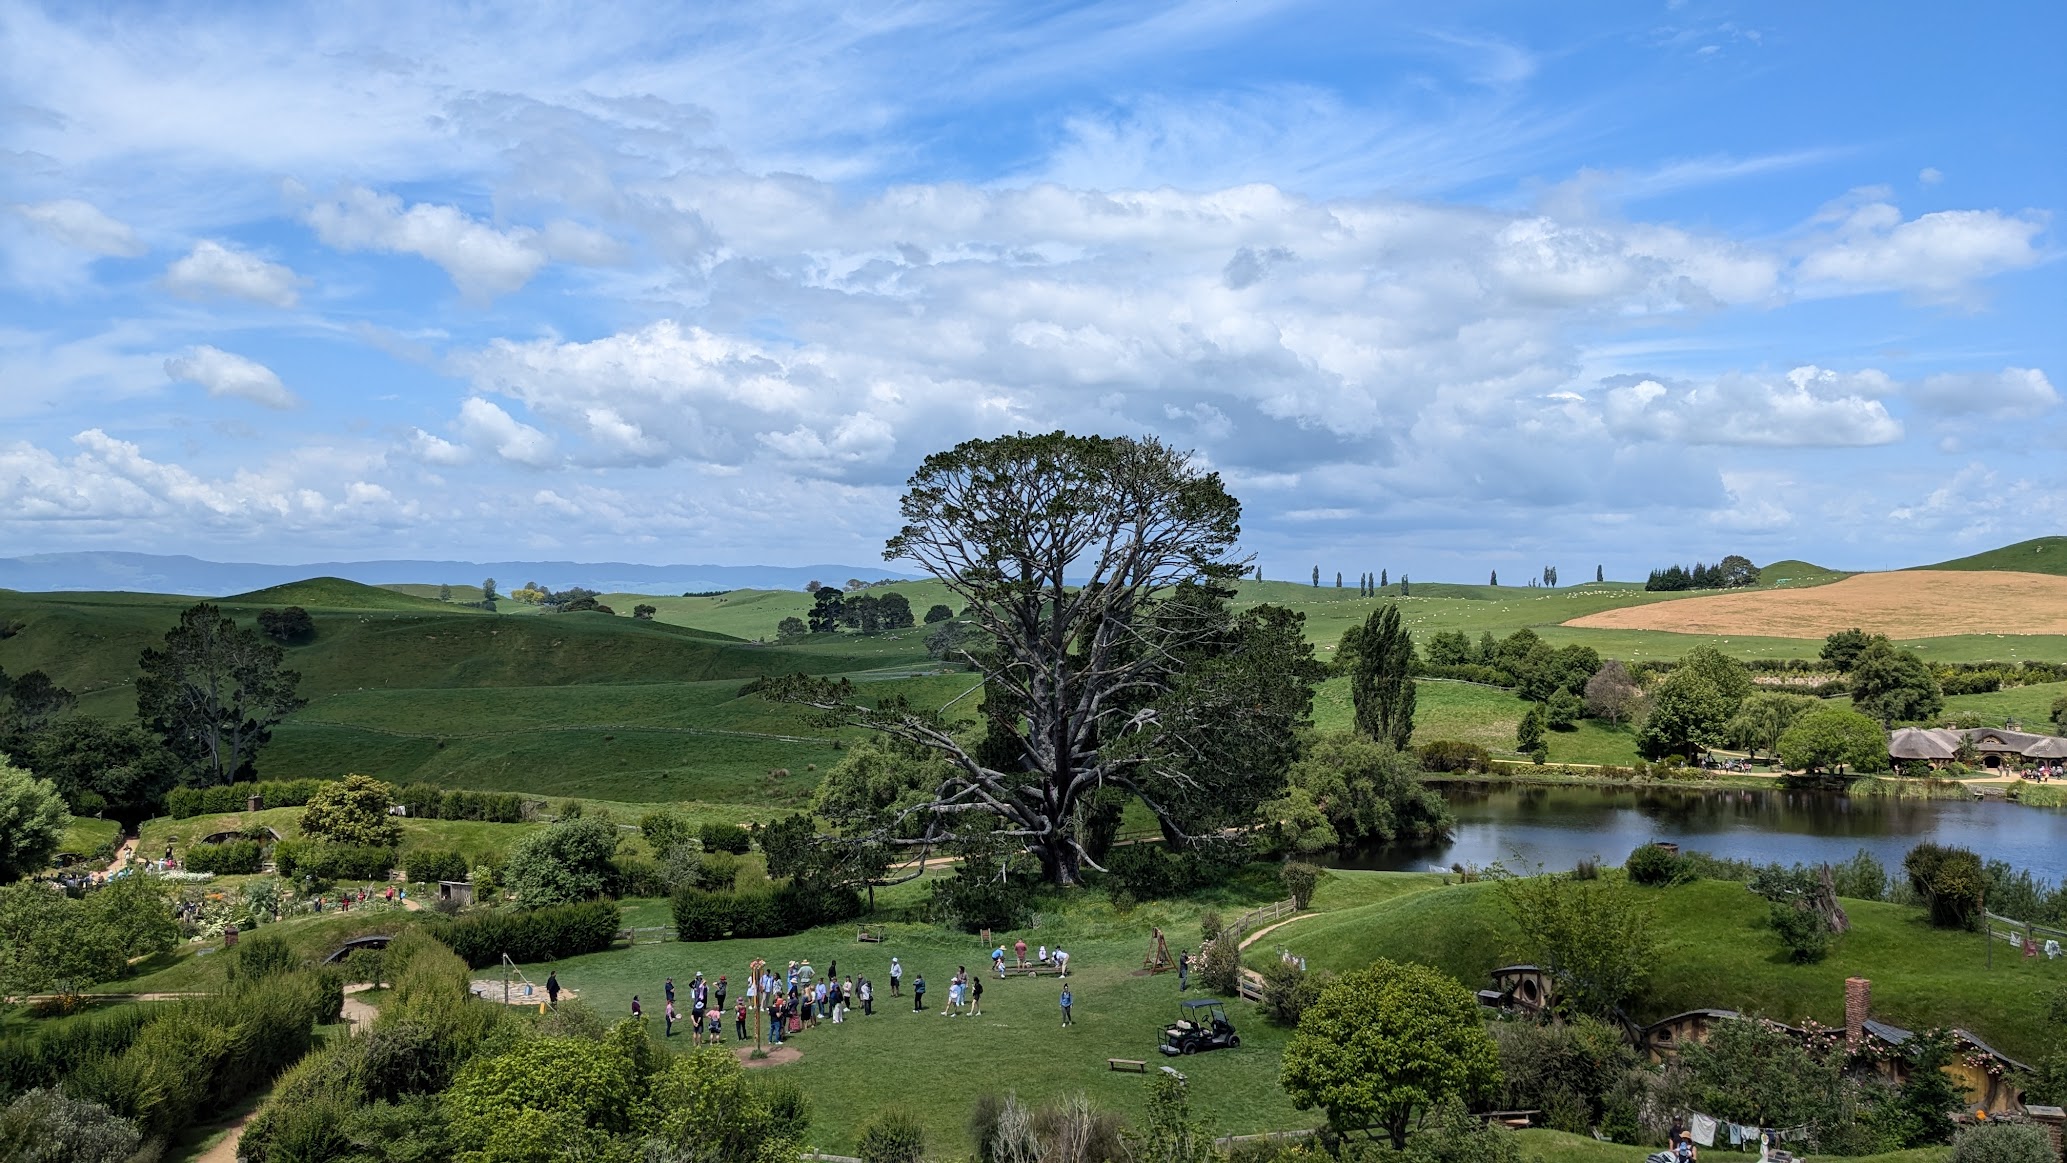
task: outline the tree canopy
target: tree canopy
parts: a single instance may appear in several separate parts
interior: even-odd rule
[[[1382,1126],[1396,1149],[1403,1148],[1414,1113],[1454,1096],[1469,1100],[1490,1094],[1500,1083],[1499,1055],[1472,994],[1442,972],[1423,965],[1380,960],[1369,968],[1342,975],[1327,984],[1304,1012],[1282,1058],[1280,1081],[1298,1109],[1322,1109],[1337,1130]]]
[[[0,758],[0,883],[11,882],[47,866],[58,849],[71,815],[54,785]]]
[[[272,729],[283,717],[307,704],[296,693],[300,675],[283,667],[283,649],[254,631],[240,628],[212,604],[200,603],[183,611],[177,626],[166,634],[162,649],[145,649],[136,686],[139,716],[191,770],[199,783],[218,784],[254,777],[256,754],[270,738]]]
[[[1241,510],[1215,474],[1198,469],[1187,454],[1150,439],[1080,437],[1057,433],[973,440],[925,459],[901,501],[905,526],[886,544],[885,559],[911,561],[944,584],[986,640],[968,658],[984,672],[984,734],[974,738],[900,701],[862,706],[850,684],[795,676],[774,693],[936,752],[948,762],[947,775],[907,812],[926,818],[915,837],[887,824],[878,830],[890,843],[925,844],[973,827],[1015,839],[1039,857],[1046,878],[1061,885],[1076,881],[1086,856],[1078,810],[1100,788],[1115,788],[1139,800],[1178,845],[1206,837],[1276,790],[1297,749],[1293,731],[1308,715],[1317,669],[1295,613],[1267,606],[1235,613],[1227,600],[1245,565],[1233,557]]]
[[[365,775],[352,774],[339,781],[323,783],[309,798],[299,821],[300,832],[310,837],[339,844],[374,847],[393,847],[401,840],[401,821],[387,811],[395,803],[393,786]]]
[[[1896,648],[1884,638],[1877,638],[1859,653],[1849,674],[1849,683],[1855,708],[1885,725],[1900,721],[1926,720],[1938,715],[1944,707],[1942,690],[1932,669],[1913,651]]]
[[[1811,771],[1838,770],[1848,767],[1861,772],[1886,771],[1890,765],[1886,735],[1880,724],[1868,716],[1840,707],[1821,707],[1804,712],[1777,739],[1775,751],[1789,768]]]

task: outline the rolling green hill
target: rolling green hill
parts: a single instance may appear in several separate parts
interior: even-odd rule
[[[219,599],[221,605],[235,607],[253,606],[258,607],[300,606],[309,609],[399,610],[452,610],[449,605],[397,592],[385,587],[370,586],[336,577],[318,577]]]
[[[1761,567],[1759,587],[1763,589],[1784,588],[1797,588],[1831,583],[1853,575],[1849,572],[1837,570],[1794,559],[1785,559]]]
[[[1912,567],[1917,569],[1963,571],[2009,571],[2058,575],[2067,575],[2067,536],[2051,536],[2028,540],[1970,556],[1926,566]]]

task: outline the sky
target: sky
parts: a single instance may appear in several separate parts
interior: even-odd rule
[[[113,549],[268,562],[396,557],[793,564],[878,561],[904,481],[928,452],[1016,430],[1159,436],[1220,474],[1244,507],[1243,547],[1275,579],[1370,570],[1460,582],[1558,567],[1564,581],[1734,553],[1860,569],[1912,565],[2067,529],[2067,288],[2057,216],[2067,204],[2067,6],[2038,3],[1305,3],[1288,0],[557,5],[0,4],[0,554]]]

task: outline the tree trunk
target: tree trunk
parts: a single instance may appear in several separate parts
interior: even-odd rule
[[[1077,885],[1081,879],[1080,858],[1074,847],[1065,838],[1040,845],[1035,852],[1041,862],[1044,880],[1052,886],[1067,887]]]
[[[1402,1151],[1406,1148],[1408,1127],[1411,1116],[1411,1108],[1402,1103],[1402,1106],[1391,1113],[1386,1120],[1386,1128],[1393,1150]]]

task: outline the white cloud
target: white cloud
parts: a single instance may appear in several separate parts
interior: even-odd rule
[[[2010,216],[1994,210],[1946,210],[1904,221],[1898,209],[1887,202],[1870,202],[1852,209],[1839,223],[1834,236],[1803,256],[1796,275],[1808,285],[1827,284],[1856,288],[1905,290],[1936,298],[1957,298],[1975,282],[1991,275],[2036,264],[2043,256],[2035,241],[2045,228],[2045,217],[2032,212]]]
[[[293,408],[300,402],[269,367],[244,357],[207,345],[199,345],[165,360],[164,369],[170,379],[198,384],[213,398],[236,397],[277,409]]]
[[[483,223],[452,206],[424,203],[405,206],[399,198],[359,187],[345,189],[336,199],[316,202],[304,215],[325,244],[343,250],[373,250],[420,255],[444,269],[462,293],[473,299],[485,299],[522,288],[547,261],[547,254],[535,231],[521,226],[505,232]]]
[[[552,463],[555,458],[553,439],[544,433],[515,419],[494,403],[478,397],[471,397],[462,404],[458,425],[469,442],[486,446],[506,460],[532,467],[541,467]]]
[[[76,199],[61,199],[40,203],[15,205],[14,211],[51,237],[69,246],[98,255],[116,257],[138,257],[147,249],[131,227],[109,216],[90,203]]]
[[[1667,382],[1657,378],[1622,377],[1599,396],[1600,415],[1609,430],[1619,437],[1696,445],[1740,445],[1778,447],[1857,447],[1891,443],[1902,438],[1903,426],[1888,413],[1881,397],[1895,394],[1896,386],[1885,374],[1872,370],[1844,373],[1802,365],[1781,378],[1736,372],[1706,383]]]
[[[1943,181],[1944,176],[1942,172],[1934,167],[1925,167],[1918,173],[1918,181],[1925,185],[1935,185]]]
[[[442,466],[456,466],[471,461],[471,455],[465,446],[451,442],[418,428],[412,430],[408,443],[408,450],[413,457],[427,464]]]
[[[1947,373],[1930,376],[1908,389],[1908,396],[1920,406],[1930,411],[1947,415],[1973,415],[1997,418],[2033,418],[2043,415],[2059,405],[2060,396],[2042,370],[2010,367],[1997,372]]]
[[[284,308],[296,306],[302,279],[286,266],[270,262],[255,254],[210,240],[202,240],[185,256],[170,264],[162,281],[167,289],[180,296],[197,299],[226,296]]]

